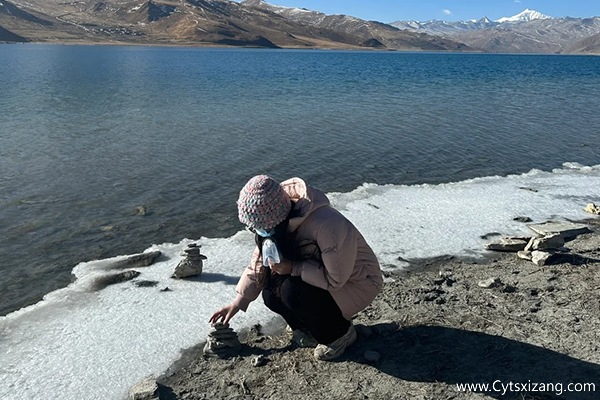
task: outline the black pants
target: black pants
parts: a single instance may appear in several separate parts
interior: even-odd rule
[[[265,305],[274,312],[281,315],[292,329],[300,329],[310,332],[319,343],[328,344],[345,334],[350,326],[350,322],[344,318],[341,311],[328,291],[303,282],[300,277],[294,277],[287,275],[270,274],[262,293]]]

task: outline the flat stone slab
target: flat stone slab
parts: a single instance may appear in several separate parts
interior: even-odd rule
[[[123,259],[116,261],[110,265],[110,269],[120,269],[133,268],[144,267],[152,265],[156,260],[162,253],[159,251],[153,251],[149,252],[141,253],[131,255]]]
[[[123,272],[107,274],[99,277],[94,280],[93,290],[101,290],[107,287],[107,286],[128,281],[129,281],[137,277],[142,273],[138,271],[133,270],[123,271]]]
[[[485,247],[486,249],[495,251],[516,252],[524,250],[528,243],[530,238],[504,237],[498,241],[486,244]]]
[[[548,221],[548,222],[537,224],[532,224],[526,225],[535,232],[542,236],[546,236],[554,234],[559,234],[564,238],[574,237],[580,234],[588,233],[592,232],[587,225],[568,222],[564,222]]]

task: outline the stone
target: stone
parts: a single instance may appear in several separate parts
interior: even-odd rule
[[[512,219],[515,221],[527,223],[528,222],[532,222],[532,219],[529,217],[523,216],[519,216]]]
[[[184,256],[191,260],[191,259],[198,260],[206,260],[206,256],[202,254],[200,254],[200,249],[196,247],[196,248],[189,249],[185,249],[183,252],[182,256]]]
[[[195,257],[201,259],[206,259],[207,257],[201,254],[200,253],[200,248],[198,247],[189,247],[191,248],[184,249],[184,253],[181,255],[189,257]]]
[[[600,215],[600,207],[595,205],[594,203],[588,203],[584,210],[589,213],[593,214]]]
[[[184,259],[177,266],[172,276],[173,278],[180,279],[195,276],[201,275],[202,271],[202,267],[203,267],[201,262],[196,262],[192,260]]]
[[[133,268],[144,267],[152,265],[156,260],[162,253],[159,251],[151,251],[142,253],[134,254],[118,260],[108,265],[106,269],[118,269]]]
[[[116,273],[109,274],[95,278],[93,285],[93,290],[100,290],[110,285],[125,282],[133,279],[142,274],[138,271],[132,270]]]
[[[494,242],[486,244],[485,247],[486,249],[495,251],[516,252],[524,250],[527,245],[530,238],[514,237],[502,237],[499,242]]]
[[[379,362],[381,357],[380,353],[373,351],[369,350],[364,353],[364,357],[367,362],[376,364],[377,363]]]
[[[536,193],[538,192],[538,189],[527,187],[519,187],[519,189],[530,191]]]
[[[192,244],[188,244],[188,248],[184,249],[183,253],[182,255],[186,257],[177,265],[173,274],[172,278],[180,279],[195,276],[201,275],[203,268],[203,260],[208,258],[200,253],[200,246],[194,243],[190,243]]]
[[[526,225],[533,231],[542,236],[552,235],[557,233],[561,235],[564,239],[576,237],[578,234],[590,233],[591,231],[587,225],[565,221],[566,222],[548,221],[543,223],[538,224],[534,224]]]
[[[137,214],[135,215],[144,216],[148,215],[148,211],[146,206],[142,205],[135,208],[135,212]]]
[[[158,281],[144,280],[138,280],[140,281],[135,281],[133,282],[135,286],[140,287],[154,287],[158,285],[159,283]]]
[[[237,333],[227,325],[220,323],[216,323],[212,325],[213,329],[209,334],[205,345],[203,349],[203,354],[208,357],[223,358],[229,358],[239,354],[241,346]]]
[[[531,252],[532,257],[531,261],[537,265],[542,266],[546,265],[547,262],[549,258],[553,255],[552,253],[538,250],[535,250]]]
[[[138,383],[131,388],[129,392],[128,400],[159,400],[159,385],[154,379],[148,378]]]
[[[453,274],[453,271],[449,269],[445,269],[439,271],[438,275],[443,278],[452,278]]]
[[[267,357],[266,357],[263,355],[259,355],[254,357],[253,357],[251,361],[251,365],[254,367],[260,367],[266,365],[268,361]]]
[[[438,274],[440,278],[435,278],[432,282],[436,285],[441,285],[445,284],[447,286],[452,286],[455,282],[456,284],[456,279],[454,279],[452,270],[448,269],[444,269],[446,270],[440,270]]]
[[[501,282],[500,278],[496,277],[492,277],[485,280],[481,281],[478,282],[478,286],[486,289],[493,288],[498,286],[502,283]]]
[[[164,400],[173,399],[173,390],[169,387],[157,382],[154,378],[148,377],[130,388],[127,398],[127,400]]]
[[[531,261],[532,257],[531,251],[524,250],[522,251],[517,252],[517,256],[518,258],[526,260]]]
[[[510,285],[505,285],[502,290],[502,292],[507,293],[514,293],[518,291],[518,289],[516,286]]]
[[[526,246],[525,251],[541,250],[554,249],[559,249],[563,247],[565,243],[564,238],[560,233],[555,233],[540,237],[532,238]]]

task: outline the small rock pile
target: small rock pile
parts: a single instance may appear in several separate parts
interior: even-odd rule
[[[573,238],[580,234],[590,232],[590,230],[586,225],[563,222],[557,222],[549,221],[544,223],[528,225],[538,235],[533,237],[503,237],[497,242],[485,244],[485,248],[489,250],[511,252],[516,252],[519,258],[531,261],[539,266],[545,265],[550,258],[558,252],[564,252],[569,250],[564,247],[566,238]]]
[[[216,323],[212,325],[213,329],[209,334],[205,345],[203,349],[203,354],[208,357],[227,358],[237,355],[241,349],[241,345],[237,333],[227,325],[220,323]]]
[[[208,258],[200,253],[200,247],[195,243],[190,243],[181,255],[186,257],[176,266],[173,276],[171,277],[175,278],[180,279],[188,277],[201,275],[203,267],[203,261]]]
[[[543,237],[532,237],[523,250],[517,252],[518,257],[532,262],[539,266],[545,265],[549,258],[558,251],[564,249],[565,240],[560,233],[544,235]]]

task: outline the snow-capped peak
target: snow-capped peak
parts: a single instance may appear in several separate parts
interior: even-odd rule
[[[285,14],[289,16],[296,14],[321,14],[318,12],[312,11],[305,8],[289,7],[281,6],[272,4],[262,0],[244,0],[242,3],[246,5],[257,7],[261,7],[278,14]]]
[[[539,19],[551,19],[552,17],[546,15],[534,10],[526,9],[524,11],[518,14],[511,17],[504,17],[497,20],[496,22],[502,23],[507,22],[526,22]]]

